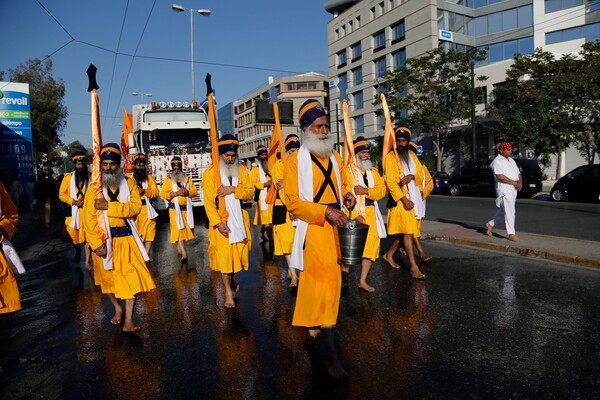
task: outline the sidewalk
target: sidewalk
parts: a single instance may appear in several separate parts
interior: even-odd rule
[[[509,241],[505,230],[495,230],[492,237],[487,236],[484,226],[477,227],[434,221],[425,219],[421,225],[422,239],[438,240],[490,250],[500,251],[524,256],[528,256],[583,266],[600,268],[600,242],[519,232],[518,236],[523,242],[515,242]]]

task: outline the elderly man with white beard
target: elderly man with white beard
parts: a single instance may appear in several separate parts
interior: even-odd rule
[[[364,248],[359,282],[358,287],[370,293],[375,291],[375,288],[368,284],[366,280],[369,272],[374,262],[379,257],[380,245],[380,239],[386,237],[385,221],[384,221],[378,206],[377,201],[383,198],[387,192],[385,183],[370,159],[370,146],[368,141],[362,136],[358,136],[353,144],[356,160],[360,175],[358,177],[359,184],[345,189],[352,190],[356,196],[365,196],[365,221],[369,226],[366,243]],[[348,180],[352,181],[350,168],[347,166],[344,172],[349,175]]]
[[[180,257],[181,263],[187,263],[188,257],[185,241],[194,239],[194,223],[193,208],[191,199],[196,196],[198,191],[190,177],[184,174],[182,167],[182,159],[178,156],[174,156],[171,160],[172,173],[166,178],[161,189],[160,197],[168,202],[170,222],[170,243],[177,243],[177,251]]]
[[[246,168],[237,162],[237,153],[239,142],[233,135],[228,134],[221,137],[218,141],[218,148],[219,156],[218,165],[222,184],[218,188],[215,177],[215,164],[210,165],[203,175],[202,187],[204,192],[205,209],[209,223],[209,238],[208,252],[210,268],[215,271],[220,272],[225,292],[224,303],[225,308],[235,308],[234,296],[239,292],[239,286],[235,279],[235,274],[248,268],[249,251],[251,247],[250,222],[248,212],[241,207],[241,202],[253,199],[254,189],[250,181]],[[223,198],[227,216],[225,223],[219,212],[219,198]]]
[[[261,226],[260,237],[263,242],[269,240],[273,239],[272,219],[273,205],[267,204],[266,199],[268,190],[272,184],[272,179],[267,163],[268,153],[267,148],[263,145],[259,145],[256,150],[257,154],[257,162],[252,168],[250,174],[250,180],[256,190],[257,196],[255,194],[256,206],[256,211],[253,224]],[[269,237],[264,236],[266,232]]]
[[[107,294],[116,311],[110,323],[117,325],[123,322],[123,310],[117,299],[125,299],[125,317],[122,332],[137,332],[142,329],[133,323],[133,313],[137,294],[155,289],[154,281],[146,265],[148,257],[135,223],[135,218],[140,212],[142,204],[135,180],[124,176],[120,168],[121,154],[119,146],[113,142],[103,146],[100,152],[103,198],[97,198],[93,190],[88,190],[85,197],[82,218],[87,240],[93,251],[95,283],[101,287],[102,293]],[[109,237],[104,241],[100,234],[98,219],[98,211],[100,211]]]
[[[286,163],[284,177],[288,211],[298,218],[291,259],[291,266],[304,271],[300,280],[292,324],[309,328],[309,333],[313,338],[323,336],[325,348],[325,365],[331,377],[342,378],[348,376],[339,360],[335,345],[335,327],[339,310],[341,283],[341,272],[339,262],[341,255],[335,226],[346,226],[347,216],[342,210],[342,205],[352,209],[356,203],[355,197],[349,192],[343,193],[342,188],[353,184],[346,179],[347,175],[342,173],[342,162],[339,154],[333,149],[334,139],[330,134],[327,115],[318,100],[309,99],[300,107],[298,118],[302,132],[302,145],[298,151],[292,154]]]

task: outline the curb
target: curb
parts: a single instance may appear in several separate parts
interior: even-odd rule
[[[433,234],[427,234],[423,237],[429,240],[444,241],[456,244],[463,245],[514,254],[518,255],[545,259],[559,262],[600,269],[600,260],[587,258],[578,256],[560,253],[519,247],[513,247],[509,245],[494,244],[449,236]]]

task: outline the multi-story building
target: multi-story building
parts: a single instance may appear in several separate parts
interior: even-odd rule
[[[292,114],[293,124],[282,124],[282,133],[284,140],[287,135],[291,133],[299,134],[299,123],[297,117],[298,111],[303,102],[310,98],[318,99],[325,107],[329,104],[329,80],[325,74],[313,72],[291,76],[282,76],[275,79],[270,76],[267,84],[251,92],[233,103],[233,116],[234,124],[232,133],[236,135],[240,142],[239,155],[239,160],[253,160],[256,156],[256,147],[261,144],[269,147],[273,124],[263,124],[256,121],[256,103],[263,100],[267,101],[276,99],[281,102],[292,101]]]
[[[376,115],[373,103],[386,71],[403,69],[408,58],[417,57],[438,46],[465,50],[476,47],[489,49],[487,59],[477,64],[474,74],[488,76],[487,80],[478,91],[476,111],[481,114],[495,85],[505,81],[505,73],[516,53],[531,54],[537,46],[560,57],[563,53],[577,53],[583,43],[600,39],[600,0],[329,0],[323,6],[334,16],[328,24],[328,68],[334,88],[330,89],[330,110],[339,107],[341,99],[348,99],[354,132],[373,138],[383,134],[384,119]],[[495,154],[495,138],[489,134],[479,133],[476,138],[478,158],[492,158]],[[569,150],[563,167],[566,171],[583,162],[575,150]],[[448,152],[458,155],[458,142],[448,141]],[[459,166],[459,162],[445,163],[446,170],[451,172]],[[332,126],[338,126],[339,117],[332,113]],[[427,147],[427,137],[417,137]]]

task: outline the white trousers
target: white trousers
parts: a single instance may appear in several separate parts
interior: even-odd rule
[[[508,235],[515,235],[515,210],[516,198],[508,198],[504,195],[502,198],[497,200],[497,204],[500,203],[500,205],[492,219],[487,223],[493,227],[494,227],[497,222],[504,218],[506,230]]]

